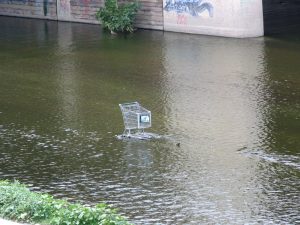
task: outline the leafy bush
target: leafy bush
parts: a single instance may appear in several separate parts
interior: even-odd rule
[[[10,183],[7,181],[0,181],[0,217],[19,221],[53,225],[131,225],[124,218],[116,214],[115,210],[109,208],[104,204],[99,204],[95,207],[86,207],[79,204],[72,204],[62,200],[58,200],[47,194],[43,194],[31,192],[28,188],[18,182]]]
[[[117,0],[105,0],[105,7],[99,9],[96,14],[96,18],[101,22],[104,28],[108,29],[113,32],[133,32],[134,28],[133,24],[138,8],[138,3],[136,2],[126,3],[119,5],[117,4]]]

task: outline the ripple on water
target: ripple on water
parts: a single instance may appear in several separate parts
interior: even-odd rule
[[[29,185],[32,190],[47,192],[69,200],[93,205],[101,201],[110,203],[137,224],[299,224],[299,132],[299,42],[268,38],[242,40],[148,31],[139,31],[133,35],[112,37],[93,25],[10,18],[3,17],[0,21],[0,40],[0,109],[0,178],[18,179]],[[153,112],[153,130],[148,131],[170,137],[157,140],[129,142],[117,140],[114,135],[122,132],[122,117],[117,104],[137,99]]]

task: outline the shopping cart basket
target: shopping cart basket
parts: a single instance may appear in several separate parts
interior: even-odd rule
[[[125,129],[123,133],[124,136],[125,134],[128,138],[132,135],[141,134],[141,136],[144,132],[145,127],[146,128],[150,128],[151,126],[151,111],[148,110],[143,107],[137,102],[130,102],[132,103],[127,103],[119,104],[122,113]]]

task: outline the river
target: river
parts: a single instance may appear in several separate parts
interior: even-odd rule
[[[300,220],[300,32],[259,38],[237,39],[143,30],[130,35],[111,35],[103,31],[96,25],[16,18],[0,17],[0,179],[16,179],[30,186],[32,190],[46,192],[71,201],[92,205],[102,202],[108,202],[135,224],[298,224]],[[123,133],[124,126],[118,103],[137,101],[152,112],[152,127],[149,131],[161,135],[160,139],[148,141],[120,141],[114,136]]]

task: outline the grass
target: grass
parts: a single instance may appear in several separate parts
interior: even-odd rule
[[[35,223],[53,225],[130,225],[130,223],[123,217],[117,214],[115,210],[110,208],[105,204],[99,204],[94,207],[87,207],[80,204],[73,204],[63,200],[54,199],[51,195],[32,192],[24,185],[16,181],[14,182],[5,181],[0,180],[0,217],[17,221],[31,223]]]

